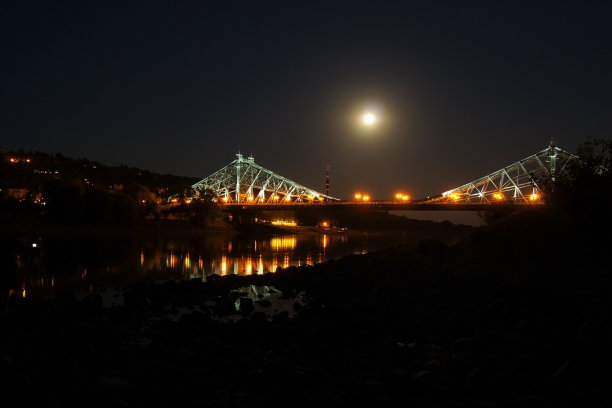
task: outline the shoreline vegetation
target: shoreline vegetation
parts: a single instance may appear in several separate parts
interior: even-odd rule
[[[382,212],[360,212],[343,217],[331,213],[318,218],[340,218],[348,227],[331,227],[325,228],[315,225],[279,226],[251,221],[243,224],[230,223],[218,218],[213,222],[202,225],[183,218],[159,219],[146,218],[126,225],[116,224],[69,224],[51,221],[39,214],[17,213],[0,214],[0,220],[3,226],[0,237],[8,238],[23,235],[71,235],[78,236],[145,235],[156,234],[168,237],[184,235],[189,236],[198,236],[217,233],[234,234],[255,234],[270,235],[316,233],[350,233],[400,231],[428,238],[455,239],[469,234],[475,227],[461,224],[453,224],[448,221],[433,221],[412,219],[399,215],[393,215]],[[373,223],[370,218],[377,218]]]

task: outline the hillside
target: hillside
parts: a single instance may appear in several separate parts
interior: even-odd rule
[[[86,187],[93,187],[120,190],[130,185],[137,185],[145,187],[153,193],[162,198],[166,198],[173,194],[180,193],[199,180],[198,178],[178,176],[158,173],[125,165],[115,166],[109,166],[85,159],[75,159],[66,157],[59,153],[54,155],[41,152],[26,152],[21,150],[16,152],[0,152],[0,189],[5,193],[10,189],[25,189],[34,195],[42,192],[46,184],[52,181],[60,180],[65,183],[76,183]]]

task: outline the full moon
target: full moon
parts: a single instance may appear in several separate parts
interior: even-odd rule
[[[368,112],[364,114],[362,118],[363,123],[368,126],[371,126],[376,123],[377,119],[376,115],[370,112]]]

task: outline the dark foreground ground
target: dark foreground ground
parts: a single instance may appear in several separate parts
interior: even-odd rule
[[[125,296],[124,306],[103,307],[99,294],[79,301],[67,295],[52,301],[10,299],[8,311],[0,315],[0,369],[4,406],[220,406],[224,407],[358,405],[437,407],[480,406],[489,407],[612,406],[611,289],[608,226],[595,220],[564,216],[540,210],[519,214],[482,229],[468,239],[450,247],[434,241],[423,242],[415,251],[400,247],[365,255],[353,256],[314,267],[292,268],[273,275],[209,279],[209,283],[193,282],[133,287]],[[265,297],[252,299],[231,290],[250,286],[273,286],[289,309],[285,312],[270,313],[275,306]],[[598,239],[598,230],[607,235]]]

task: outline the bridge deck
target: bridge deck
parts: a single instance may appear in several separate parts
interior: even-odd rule
[[[371,202],[348,202],[318,203],[314,204],[306,203],[276,204],[252,204],[240,203],[224,204],[222,207],[227,210],[258,210],[262,211],[289,210],[304,210],[308,209],[313,210],[348,209],[378,210],[397,211],[484,211],[501,210],[515,208],[521,208],[536,207],[544,204],[504,203],[499,204],[463,203],[432,203],[380,201],[373,201]]]

